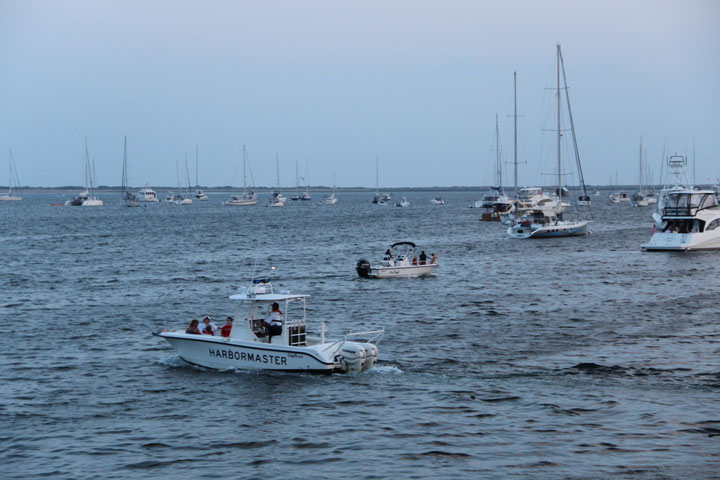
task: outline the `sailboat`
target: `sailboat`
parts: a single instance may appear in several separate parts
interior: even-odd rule
[[[0,201],[18,201],[22,200],[22,196],[19,195],[19,182],[16,168],[11,148],[9,149],[8,172],[9,170],[8,183],[8,193],[0,196]],[[13,186],[14,184],[16,193],[13,195]]]
[[[336,190],[336,185],[335,172],[333,172],[333,189],[331,194],[323,196],[322,203],[325,204],[329,205],[333,205],[337,203],[337,199],[335,194]]]
[[[196,178],[195,195],[195,199],[199,201],[207,201],[208,199],[207,195],[200,189],[199,184],[199,178],[198,171],[199,173],[198,160],[198,146],[196,146]]]
[[[511,225],[521,216],[535,208],[539,208],[553,210],[554,213],[560,213],[556,210],[562,209],[564,204],[555,200],[550,197],[539,187],[519,187],[518,178],[518,135],[517,120],[519,116],[517,113],[517,72],[514,72],[514,113],[512,116],[514,119],[514,192],[513,209],[504,213],[500,213],[500,222],[506,225]],[[476,202],[475,207],[481,207],[483,202]]]
[[[65,205],[76,206],[103,206],[103,201],[98,199],[93,193],[94,181],[93,171],[90,167],[89,152],[87,142],[87,137],[85,137],[85,191],[78,194],[79,195],[72,200],[65,201]]]
[[[243,195],[233,195],[230,200],[226,202],[226,205],[233,206],[251,206],[256,204],[258,200],[257,196],[253,190],[247,191],[247,178],[246,174],[247,156],[245,144],[243,147]]]
[[[121,197],[125,203],[126,206],[131,207],[139,207],[139,201],[136,195],[132,194],[128,189],[127,173],[127,139],[125,135],[124,142],[123,163],[122,178]]]
[[[300,196],[300,200],[305,201],[311,201],[310,190],[309,168],[309,161],[306,157],[306,180],[307,182],[306,191],[301,194]]]
[[[379,193],[379,158],[380,157],[376,156],[376,191],[374,197],[372,201],[373,204],[383,205],[387,205],[387,204],[390,199],[390,195],[386,193],[381,195]]]
[[[498,114],[496,114],[496,182],[496,186],[491,187],[495,192],[490,193],[483,196],[480,207],[484,209],[481,218],[482,221],[500,221],[501,215],[510,213],[515,209],[512,200],[504,193],[502,179],[502,155],[500,143],[498,119]]]
[[[279,165],[279,157],[276,152],[276,188],[273,192],[268,206],[273,207],[284,207],[287,199],[283,196],[280,188]]]
[[[539,208],[533,208],[512,225],[506,233],[513,238],[541,238],[579,236],[587,235],[589,220],[573,221],[561,221],[554,210]],[[572,113],[569,101],[569,97],[563,59],[560,44],[557,44],[557,106],[558,112],[557,123],[558,187],[558,203],[562,203],[563,184],[562,179],[562,131],[561,120],[562,116],[561,73],[565,92],[576,163],[583,196],[587,197],[576,138]]]
[[[642,136],[640,140],[639,157],[639,180],[638,191],[632,195],[631,199],[632,201],[631,205],[637,207],[647,207],[649,204],[648,200],[645,195],[644,176],[643,151]]]

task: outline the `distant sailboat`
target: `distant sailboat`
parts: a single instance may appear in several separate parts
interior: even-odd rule
[[[335,194],[336,190],[336,187],[335,172],[333,172],[333,190],[331,194],[329,195],[325,195],[322,200],[323,205],[324,204],[333,205],[337,203],[337,199]]]
[[[374,197],[372,201],[373,204],[383,205],[387,205],[387,203],[390,199],[390,194],[385,194],[379,195],[379,158],[380,157],[376,156],[376,191]]]
[[[20,187],[16,168],[11,148],[9,151],[8,169],[9,173],[8,180],[8,193],[0,196],[0,201],[18,201],[22,200],[22,196],[19,195]],[[15,194],[13,194],[13,184],[15,187]]]
[[[123,161],[122,182],[121,193],[121,197],[125,203],[129,207],[139,207],[139,201],[136,195],[132,194],[128,189],[127,170],[127,139],[125,135],[124,144]]]
[[[273,207],[284,207],[287,199],[282,194],[280,187],[279,164],[279,157],[276,152],[276,188],[273,192],[268,206]]]
[[[79,195],[72,200],[68,200],[64,205],[79,206],[103,206],[103,201],[98,199],[94,194],[93,190],[94,184],[94,173],[90,166],[89,152],[87,142],[87,137],[85,137],[85,191],[80,193]]]
[[[258,199],[253,189],[248,192],[247,185],[247,181],[246,170],[248,161],[247,158],[246,148],[243,144],[243,195],[233,195],[230,200],[226,202],[226,205],[233,206],[251,206],[257,203]]]
[[[207,201],[208,199],[207,195],[199,188],[199,177],[198,172],[199,174],[198,159],[198,146],[196,146],[196,175],[195,198],[199,201]]]

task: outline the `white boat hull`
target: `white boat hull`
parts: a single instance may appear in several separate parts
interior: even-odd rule
[[[226,205],[231,206],[251,206],[256,204],[257,203],[257,199],[252,200],[231,201],[226,202]]]
[[[392,266],[372,267],[369,274],[370,278],[406,278],[417,277],[430,274],[440,265],[438,264],[427,264],[429,265]]]
[[[83,201],[81,206],[85,207],[92,206],[103,206],[104,204],[102,200],[96,199],[88,199]]]
[[[580,236],[587,235],[589,221],[582,221],[580,222],[561,222],[557,224],[544,226],[539,228],[525,227],[520,224],[514,225],[507,230],[508,235],[514,238],[524,239],[529,238],[546,238],[561,237]]]
[[[0,196],[0,201],[18,201],[22,200],[22,197],[20,196],[14,196],[2,195],[4,196]]]
[[[649,243],[641,246],[642,250],[647,251],[678,251],[707,250],[720,249],[720,228],[714,230],[698,233],[687,233],[687,234],[667,232],[658,232],[653,235]]]
[[[164,338],[177,352],[180,357],[188,363],[202,367],[223,370],[233,369],[320,373],[329,374],[336,372],[342,373],[366,371],[374,367],[377,361],[378,351],[374,344],[347,341],[319,343],[311,346],[291,346],[204,335],[196,335],[177,332],[159,332],[153,334]]]

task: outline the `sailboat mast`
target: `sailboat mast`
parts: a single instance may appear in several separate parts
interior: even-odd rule
[[[89,191],[89,155],[87,141],[87,137],[85,137],[85,181],[86,191]]]
[[[10,197],[12,193],[12,184],[13,180],[12,177],[12,151],[13,150],[9,149],[8,172],[9,170],[8,181],[8,197]]]
[[[643,154],[642,137],[640,138],[639,157],[639,189],[642,190],[643,186]]]
[[[279,155],[280,154],[276,153],[276,177],[277,189],[279,193],[280,191],[280,186],[279,167]]]
[[[557,142],[558,164],[558,197],[562,198],[562,183],[561,160],[561,142],[562,138],[561,123],[561,103],[560,80],[560,44],[557,44],[557,102],[558,116],[557,121],[558,129]]]
[[[243,190],[245,194],[247,189],[246,186],[246,147],[247,146],[243,145]]]
[[[376,156],[376,195],[380,194],[379,193],[379,156]]]
[[[496,112],[496,176],[497,184],[499,188],[499,192],[502,192],[502,172],[500,150],[499,130],[498,119],[498,115]]]
[[[298,199],[299,197],[299,186],[300,188],[299,181],[299,171],[298,162],[296,159],[296,195]]]
[[[199,189],[199,170],[198,163],[199,165],[198,156],[199,158],[198,151],[198,147],[196,144],[196,189]]]
[[[124,139],[123,162],[122,186],[121,195],[124,198],[126,192],[127,180],[127,139],[125,135]]]
[[[518,193],[518,147],[517,124],[517,75],[515,70],[514,75],[514,140],[514,182],[515,196],[517,199]]]
[[[306,156],[306,168],[307,186],[306,191],[309,196],[310,188],[309,169],[309,160]]]

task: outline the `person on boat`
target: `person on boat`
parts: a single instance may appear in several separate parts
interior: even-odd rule
[[[417,256],[413,256],[412,263],[413,266],[417,266],[418,264],[418,258]]]
[[[200,322],[196,319],[192,319],[190,324],[185,333],[190,334],[195,334],[200,335],[201,333],[198,327],[199,323]]]
[[[384,256],[383,260],[388,261],[392,259],[393,257],[391,249],[387,249]]]
[[[277,302],[273,302],[270,314],[264,320],[267,328],[268,336],[268,343],[271,343],[272,336],[278,335],[282,335],[282,313],[279,308],[279,304]]]
[[[213,336],[214,334],[210,325],[206,325],[201,333],[206,335],[210,335]]]
[[[423,249],[419,257],[420,263],[420,265],[426,265],[427,261],[427,256]]]
[[[203,320],[203,333],[205,333],[205,331],[209,326],[211,334],[214,335],[219,331],[219,329],[216,324],[214,324],[209,316],[205,316]]]
[[[431,259],[430,264],[435,264],[437,259],[436,255],[433,253],[431,253]]]
[[[224,325],[221,329],[221,336],[224,337],[229,337],[231,333],[233,321],[232,317],[228,316],[226,321],[226,325]]]

